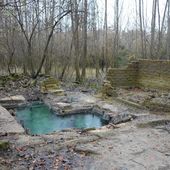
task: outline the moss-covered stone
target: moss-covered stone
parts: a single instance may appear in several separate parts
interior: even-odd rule
[[[105,81],[103,85],[102,91],[102,95],[103,97],[106,96],[113,97],[117,97],[117,94],[115,89],[114,89],[109,81]]]
[[[0,150],[8,150],[10,147],[10,145],[8,141],[0,141]]]
[[[60,90],[60,85],[59,81],[52,77],[48,77],[48,78],[44,80],[41,84],[40,89],[41,87],[41,92],[44,93],[53,93],[61,95],[62,93],[62,96],[64,92],[61,88]]]

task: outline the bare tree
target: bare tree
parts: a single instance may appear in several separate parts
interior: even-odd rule
[[[168,25],[167,38],[167,54],[169,60],[170,58],[170,0],[168,0]]]
[[[72,25],[73,41],[74,46],[75,60],[75,65],[76,77],[76,81],[79,82],[81,81],[80,70],[80,52],[79,37],[79,17],[78,8],[79,4],[78,4],[77,0],[76,0],[72,3],[71,4],[71,17]]]
[[[145,51],[144,46],[144,34],[143,25],[143,21],[142,12],[143,14],[142,8],[143,4],[143,0],[139,0],[139,13],[140,27],[141,41],[141,48],[142,46],[141,50],[142,58],[145,58],[145,54],[144,49]]]
[[[114,0],[114,9],[113,28],[110,24],[108,17],[108,0],[104,0],[104,15],[100,11],[99,0],[41,0],[2,0],[0,4],[0,69],[4,69],[10,75],[19,69],[35,78],[41,73],[50,74],[54,74],[62,80],[67,76],[76,79],[77,83],[87,78],[87,68],[95,69],[97,79],[100,75],[100,69],[104,71],[110,66],[116,67],[127,64],[129,58],[134,55],[143,58],[149,57],[154,59],[170,57],[170,0],[167,0],[163,10],[161,10],[162,2],[158,0],[153,0],[152,14],[146,14],[148,13],[146,0],[135,0],[135,5],[126,10],[122,13],[123,2],[119,0]],[[125,19],[127,23],[124,30],[121,21],[122,15],[130,10],[136,11],[136,16],[135,20],[131,16]],[[152,15],[151,23],[146,17]],[[132,25],[135,22],[135,26]]]
[[[158,23],[160,24],[159,28],[160,26],[159,30],[158,41],[158,59],[161,58],[162,53],[161,55],[162,52],[161,52],[163,48],[163,33],[166,28],[165,27],[165,21],[167,10],[168,4],[168,0],[167,0],[165,6],[163,13],[162,23]]]
[[[151,38],[150,53],[150,57],[153,58],[155,57],[155,52],[154,54],[155,51],[155,47],[154,49],[155,43],[155,34],[156,20],[156,14],[157,4],[157,0],[153,0],[152,12],[152,16],[151,29]]]
[[[84,0],[84,16],[83,31],[83,56],[82,54],[83,59],[82,68],[82,72],[81,79],[84,80],[86,76],[86,72],[87,60],[87,12],[88,14],[87,4],[88,4],[87,0]]]
[[[118,67],[118,60],[117,62],[119,51],[119,16],[120,18],[119,14],[120,16],[119,11],[119,0],[115,0],[115,14],[114,29],[115,33],[114,40],[114,46],[113,51],[114,49],[113,53],[114,59],[114,67]]]
[[[54,24],[51,29],[50,33],[49,33],[47,41],[43,52],[42,58],[40,64],[36,73],[33,77],[33,78],[37,78],[37,77],[41,71],[42,68],[46,58],[47,58],[48,54],[47,56],[48,50],[48,48],[54,32],[54,30],[57,24],[67,15],[72,11],[70,10],[66,10],[68,11],[65,11],[61,14],[60,15],[56,21],[55,20]]]
[[[107,14],[108,12],[107,7],[108,9],[107,4],[107,0],[105,0],[105,10],[104,25],[105,36],[104,39],[104,57],[106,64],[106,70],[108,66],[108,24],[107,20],[108,20]]]

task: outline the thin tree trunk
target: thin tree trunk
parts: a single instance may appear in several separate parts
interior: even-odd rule
[[[104,42],[105,40],[104,48],[105,46],[104,51],[104,57],[106,65],[106,71],[108,68],[108,63],[109,65],[108,60],[108,24],[107,19],[108,21],[107,13],[108,9],[107,11],[107,0],[105,0],[105,18],[104,22],[105,22],[104,26],[105,30],[104,28],[105,34],[105,38]]]
[[[163,17],[160,30],[159,37],[158,51],[159,53],[159,60],[161,57],[161,50],[163,47],[162,41],[163,39],[163,34],[164,26],[166,15],[167,10],[168,6],[168,0],[166,2],[166,3],[163,14]]]
[[[142,14],[142,7],[143,3],[142,5],[142,0],[139,0],[139,13],[140,27],[141,41],[141,50],[142,58],[145,58],[144,51],[144,38],[143,27]]]
[[[168,26],[167,39],[167,59],[169,59],[170,61],[170,0],[168,0]]]
[[[78,4],[77,0],[75,0],[73,4],[72,3],[72,8],[71,17],[72,25],[73,41],[74,45],[75,59],[75,67],[76,77],[76,81],[79,82],[81,81],[80,69],[79,62],[80,58],[79,49],[80,51],[79,46],[79,31],[78,33],[79,29],[79,19],[78,8]]]
[[[71,12],[70,10],[64,13],[64,14],[60,16],[58,20],[56,21],[55,22],[51,29],[50,33],[47,40],[45,48],[43,54],[40,64],[36,73],[33,77],[33,78],[37,78],[37,77],[41,71],[44,63],[47,56],[47,55],[49,44],[53,35],[54,30],[56,26],[60,21],[62,19]]]
[[[88,13],[87,8],[87,0],[84,0],[84,16],[83,31],[83,36],[84,40],[83,49],[83,58],[82,62],[83,60],[82,67],[82,73],[81,78],[83,81],[86,77],[86,73],[87,59],[87,11]]]
[[[115,30],[114,45],[114,54],[113,52],[114,58],[114,67],[118,68],[116,67],[118,67],[118,62],[119,48],[119,0],[116,0],[115,3],[115,22],[114,24]]]
[[[153,0],[152,15],[151,30],[151,38],[150,53],[150,57],[153,59],[155,56],[155,50],[154,45],[155,47],[155,31],[156,17],[156,12],[157,4],[157,0]]]

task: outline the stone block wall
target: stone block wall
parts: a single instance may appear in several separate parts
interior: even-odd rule
[[[170,90],[170,61],[150,60],[140,60],[138,63],[139,70],[138,79],[139,86],[154,88],[165,89]]]
[[[138,62],[134,62],[130,63],[126,68],[117,68],[119,69],[114,68],[110,68],[107,73],[107,80],[109,80],[110,81],[112,86],[115,87],[132,87],[137,85],[138,68]]]
[[[111,83],[113,87],[142,87],[157,88],[165,90],[170,90],[170,61],[150,60],[138,60],[140,61],[130,63],[126,68],[118,69],[112,68],[108,70],[107,75],[107,81],[108,79]]]

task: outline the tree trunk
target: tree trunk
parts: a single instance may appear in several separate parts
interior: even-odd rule
[[[80,51],[79,46],[79,21],[78,6],[77,0],[75,0],[73,4],[72,3],[71,17],[72,25],[73,41],[74,46],[75,62],[75,67],[76,77],[76,81],[79,82],[81,81],[80,69],[79,62],[80,58],[79,49]]]
[[[55,21],[54,25],[52,27],[46,43],[42,58],[40,64],[36,73],[33,77],[33,78],[37,78],[37,77],[41,71],[47,56],[47,55],[49,44],[53,35],[54,30],[56,26],[60,21],[62,19],[72,11],[69,11],[71,10],[67,11],[59,17],[57,21]]]
[[[170,0],[168,0],[168,26],[167,39],[167,59],[169,59],[170,61]]]
[[[104,45],[105,49],[104,47],[104,55],[106,66],[106,70],[107,70],[109,62],[108,64],[108,25],[107,18],[108,20],[107,14],[107,10],[108,12],[107,7],[107,0],[105,0],[105,16],[104,23],[105,21],[104,25],[105,37],[104,43],[105,41]]]
[[[86,77],[86,72],[87,58],[87,11],[88,13],[87,8],[87,0],[84,0],[84,16],[83,31],[83,36],[84,40],[83,47],[83,53],[82,57],[83,55],[82,72],[81,78],[83,81]]]
[[[155,56],[155,47],[154,49],[155,43],[155,31],[156,17],[156,12],[157,4],[157,0],[153,0],[152,14],[151,29],[151,38],[150,53],[150,57],[153,59]]]
[[[116,67],[118,67],[118,62],[119,48],[119,0],[116,0],[115,3],[115,17],[114,28],[115,32],[114,43],[114,53],[113,51],[114,59],[114,67],[118,68]]]
[[[140,32],[141,36],[140,34],[141,38],[141,52],[142,58],[145,58],[144,47],[144,38],[143,25],[143,21],[142,17],[143,19],[142,14],[142,9],[143,3],[142,2],[144,1],[140,0],[139,1],[139,13],[140,27]]]

